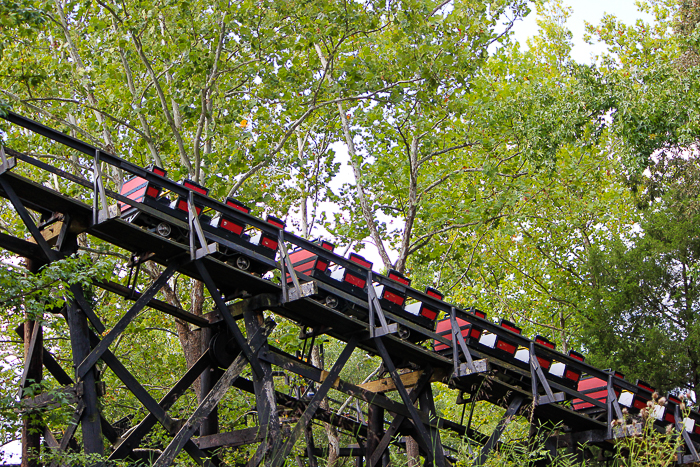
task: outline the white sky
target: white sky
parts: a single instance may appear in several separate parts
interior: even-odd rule
[[[639,11],[634,0],[564,0],[563,3],[574,9],[566,25],[572,33],[574,46],[572,52],[573,59],[580,63],[590,63],[593,56],[602,52],[604,48],[602,44],[589,45],[583,41],[585,22],[593,24],[599,24],[604,15],[609,14],[614,15],[627,24],[632,24],[640,18],[647,22],[654,20],[651,15]],[[514,27],[514,38],[524,45],[527,38],[536,35],[538,28],[536,10],[534,6],[529,16]]]

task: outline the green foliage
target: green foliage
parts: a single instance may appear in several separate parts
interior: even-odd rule
[[[694,389],[700,380],[700,361],[695,343],[700,331],[697,315],[699,297],[693,273],[700,258],[698,196],[696,163],[692,159],[681,164],[683,170],[668,170],[664,196],[655,199],[645,211],[638,233],[592,250],[589,258],[592,276],[595,286],[590,299],[584,333],[587,345],[594,355],[594,363],[614,367],[645,380],[664,390],[683,388]]]

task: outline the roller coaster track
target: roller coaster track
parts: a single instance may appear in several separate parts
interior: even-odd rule
[[[298,440],[305,442],[308,465],[314,467],[326,449],[315,446],[310,425],[315,420],[333,424],[358,442],[338,450],[339,455],[354,457],[357,465],[386,465],[388,449],[401,449],[408,438],[414,439],[427,465],[446,466],[454,462],[454,447],[440,438],[449,431],[481,448],[473,456],[474,465],[483,465],[511,419],[522,415],[534,426],[557,426],[556,435],[545,441],[549,450],[567,449],[582,456],[584,443],[610,449],[614,440],[634,434],[633,426],[616,426],[616,421],[645,410],[654,390],[642,382],[633,383],[614,372],[592,367],[578,353],[561,354],[545,339],[529,340],[511,323],[496,324],[475,310],[465,310],[441,300],[437,293],[423,292],[336,254],[319,243],[300,238],[275,225],[164,177],[164,173],[148,170],[22,116],[8,112],[6,121],[67,147],[94,166],[86,179],[9,148],[1,148],[0,196],[8,199],[31,235],[31,240],[0,233],[0,247],[28,259],[32,271],[77,251],[77,235],[84,233],[131,253],[133,266],[149,260],[164,267],[162,273],[143,293],[116,282],[98,282],[93,285],[134,302],[115,326],[108,330],[80,286],[72,286],[73,298],[62,310],[46,310],[64,315],[70,334],[75,373],[70,376],[43,345],[40,321],[27,321],[18,332],[24,337],[26,358],[21,382],[40,378],[44,367],[76,405],[75,416],[60,440],[41,425],[42,434],[23,432],[24,452],[42,443],[59,451],[80,449],[74,436],[78,424],[82,430],[82,452],[102,454],[112,460],[143,458],[140,442],[159,424],[171,438],[154,460],[156,466],[170,465],[183,449],[198,465],[219,465],[218,449],[257,445],[248,465],[282,466]],[[156,401],[109,348],[146,306],[200,327],[212,344],[160,401]],[[299,324],[305,339],[325,335],[345,344],[341,353],[328,372],[279,349],[268,340],[276,314]],[[459,402],[486,401],[506,409],[503,418],[489,434],[439,416],[434,405],[432,384],[438,381],[459,392]],[[94,364],[103,361],[144,407],[148,415],[133,426],[106,421]],[[205,318],[154,298],[163,285],[176,273],[203,281],[217,308]],[[696,446],[700,438],[700,413],[681,413],[682,401],[669,397],[667,404],[653,409],[659,430],[670,426],[684,441],[678,464],[700,462]],[[166,191],[186,203],[179,214],[110,190],[104,182],[103,167],[110,167]],[[217,406],[231,386],[255,395],[258,425],[240,430],[219,433]],[[198,212],[216,213],[273,239],[273,255],[262,254],[259,248],[203,225]],[[357,349],[380,357],[388,377],[359,386],[339,377],[353,351]],[[307,270],[307,275],[290,259],[295,251],[363,277],[360,289],[344,288]],[[384,287],[447,318],[425,326],[401,308],[391,308],[378,294]],[[79,200],[19,174],[22,165],[32,166],[84,191]],[[174,419],[167,411],[201,375],[201,401],[186,421]],[[331,388],[367,404],[367,419],[360,409],[340,414],[320,407]],[[275,376],[296,374],[316,390],[296,398],[275,389]],[[172,239],[122,218],[120,210],[146,214],[151,221],[177,229],[181,237]],[[247,272],[226,261],[232,252],[235,257],[243,256],[263,270],[276,271],[275,280]],[[49,393],[24,399],[24,406],[45,411],[54,401]],[[343,307],[329,307],[323,296],[343,301]],[[281,412],[294,413],[296,421],[281,420]],[[397,390],[401,403],[384,394],[390,390]],[[252,378],[240,376],[250,366]],[[43,219],[37,226],[30,211]]]

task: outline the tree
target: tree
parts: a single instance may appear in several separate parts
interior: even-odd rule
[[[695,390],[700,382],[700,350],[697,345],[700,329],[698,317],[699,296],[696,273],[700,252],[700,231],[698,227],[700,219],[698,182],[700,177],[696,158],[687,160],[675,159],[658,163],[654,168],[654,180],[666,184],[666,193],[660,198],[654,199],[646,209],[638,232],[604,247],[599,246],[591,252],[590,265],[595,287],[589,303],[584,334],[586,344],[594,356],[593,362],[603,366],[613,366],[628,374],[641,378],[662,390],[683,389]]]

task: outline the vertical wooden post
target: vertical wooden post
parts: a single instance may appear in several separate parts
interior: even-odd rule
[[[378,446],[381,439],[382,439],[384,431],[384,409],[370,403],[368,406],[368,426],[365,457],[367,461],[371,458]]]
[[[43,330],[41,326],[41,316],[33,316],[25,311],[24,336],[24,349],[25,369],[21,388],[22,394],[27,386],[33,383],[40,383],[42,379],[43,359]],[[34,467],[39,466],[39,453],[42,433],[43,429],[41,421],[36,414],[28,414],[23,417],[22,434],[22,458],[21,463],[22,467]],[[40,266],[26,258],[26,267],[32,273],[37,273]],[[32,338],[35,331],[37,335]]]
[[[224,372],[214,363],[211,368],[207,369],[202,373],[200,381],[200,389],[199,402],[201,402],[211,390]],[[218,411],[218,407],[215,407],[207,417],[202,422],[200,430],[200,435],[210,435],[218,433],[219,428]],[[201,329],[201,333],[202,352],[208,352],[210,343],[215,331],[210,327]],[[216,320],[215,313],[210,313],[206,316],[210,322]]]
[[[97,397],[95,372],[94,367],[88,371],[83,380],[83,400],[85,407],[81,421],[81,425],[85,454],[94,454],[103,455],[103,445],[101,435],[101,423]],[[89,330],[86,315],[79,309],[75,303],[71,301],[67,311],[67,319],[69,327],[74,366],[77,367],[86,358],[90,351]]]
[[[260,364],[264,373],[260,377],[253,372],[253,379],[258,415],[258,424],[260,428],[265,427],[267,435],[265,441],[269,446],[273,446],[277,442],[281,441],[280,434],[280,426],[277,408],[275,391],[271,365],[268,363],[260,360]],[[262,310],[253,310],[247,309],[243,312],[247,335],[252,336],[263,327],[264,317]],[[267,340],[260,348],[261,354],[268,350]]]

